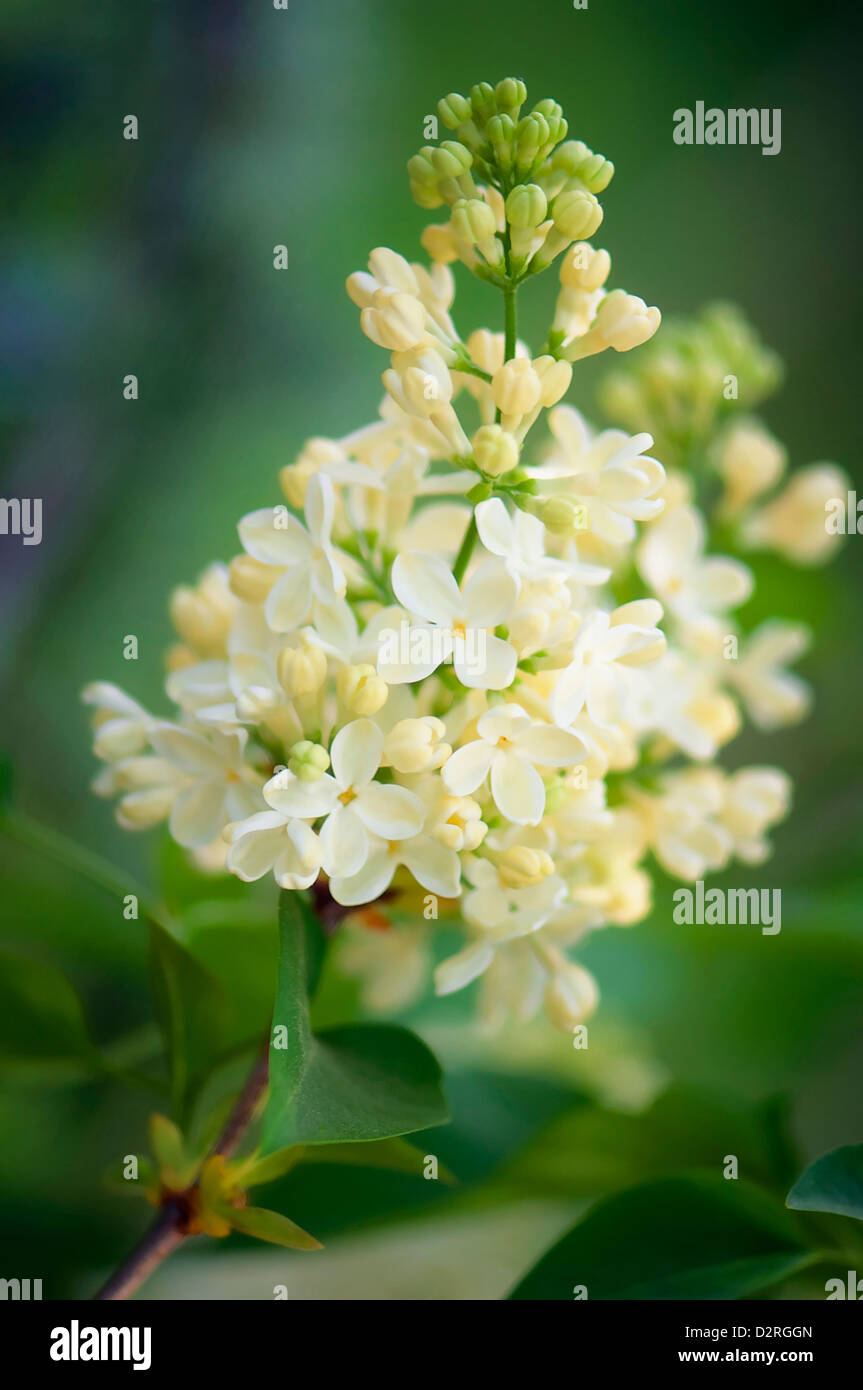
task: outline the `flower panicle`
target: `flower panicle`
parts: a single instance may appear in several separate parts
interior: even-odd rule
[[[100,795],[113,799],[121,826],[138,831],[163,823],[202,870],[251,882],[269,876],[285,891],[326,890],[343,916],[339,949],[343,968],[360,977],[371,1008],[399,1009],[432,977],[441,995],[479,981],[479,1009],[488,1025],[544,1011],[555,1026],[572,1031],[597,1007],[598,987],[573,955],[594,930],[639,922],[650,912],[654,864],[688,883],[737,861],[759,863],[791,801],[786,774],[766,766],[725,772],[715,760],[749,717],[759,728],[781,727],[806,713],[810,692],[789,668],[809,641],[802,625],[772,620],[749,632],[736,616],[754,590],[754,572],[735,551],[758,544],[820,559],[812,521],[825,490],[842,484],[836,468],[782,487],[785,453],[749,412],[776,377],[775,362],[737,313],[712,311],[694,328],[658,332],[659,310],[609,284],[611,256],[591,243],[613,166],[569,134],[560,106],[545,99],[528,109],[524,83],[512,78],[442,98],[437,111],[448,136],[409,161],[412,193],[423,208],[449,210],[422,238],[428,265],[379,246],[346,284],[366,337],[388,356],[378,417],[341,438],[313,437],[281,471],[267,503],[238,521],[238,554],[174,593],[169,610],[178,636],[166,659],[166,714],[154,714],[108,681],[87,686]],[[567,400],[580,359],[607,350],[634,355],[635,368],[605,386],[612,428],[596,428]],[[532,349],[517,336],[516,291],[556,260],[561,284],[545,342]],[[456,261],[503,292],[503,323],[462,333],[453,317]],[[723,482],[715,514],[697,505],[695,456]],[[462,945],[432,970],[436,922],[458,923]],[[744,418],[719,403],[726,374],[748,381]],[[212,1170],[218,1220],[233,1173]]]

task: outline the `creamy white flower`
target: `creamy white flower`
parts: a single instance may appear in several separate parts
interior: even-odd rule
[[[116,807],[116,820],[125,830],[151,829],[168,817],[179,793],[191,785],[193,778],[166,759],[152,755],[130,757],[108,765],[92,787],[98,795],[120,796]]]
[[[727,681],[741,696],[749,715],[760,728],[769,730],[797,721],[805,715],[811,705],[811,690],[804,680],[784,669],[787,664],[796,660],[807,651],[811,641],[811,632],[803,625],[777,620],[768,620],[755,629],[745,640],[743,651],[738,660],[727,662]]]
[[[453,453],[463,456],[469,453],[470,445],[451,402],[453,391],[453,381],[445,359],[433,346],[392,353],[392,367],[383,374],[384,386],[395,403],[407,413],[430,421],[444,438]]]
[[[488,630],[506,622],[517,594],[517,583],[498,560],[490,560],[478,567],[461,590],[448,566],[436,555],[417,553],[399,554],[392,567],[392,584],[398,600],[413,614],[424,620],[435,639],[418,645],[416,660],[380,659],[377,667],[389,684],[412,682],[430,676],[441,664],[451,658],[456,675],[463,685],[495,690],[509,686],[515,674],[517,654],[511,644]],[[468,634],[477,637],[477,662],[470,660]]]
[[[587,750],[584,742],[578,735],[535,721],[518,704],[507,704],[488,711],[477,722],[478,737],[454,752],[443,768],[443,782],[454,795],[463,796],[474,792],[489,778],[492,797],[501,814],[516,824],[536,824],[542,818],[546,798],[545,785],[537,767],[556,768],[569,767],[584,760]]]
[[[574,361],[604,350],[610,347],[619,352],[628,351],[645,343],[656,333],[661,321],[660,310],[654,306],[648,307],[640,297],[631,295],[622,290],[614,290],[602,298],[598,307],[596,319],[590,330],[567,345],[565,355],[569,361]]]
[[[319,836],[304,822],[268,809],[233,825],[226,863],[229,870],[246,882],[256,881],[272,870],[277,884],[282,888],[295,890],[308,888],[316,881],[323,864],[323,848]]]
[[[774,549],[794,564],[813,565],[825,562],[841,542],[841,533],[828,527],[828,507],[837,500],[846,503],[851,481],[843,470],[833,463],[819,463],[796,471],[780,494],[746,518],[743,528],[743,539],[749,546]]]
[[[246,515],[239,524],[240,538],[247,552],[260,562],[283,569],[266,599],[265,612],[270,627],[277,632],[287,632],[300,626],[309,618],[314,600],[329,602],[345,593],[346,581],[331,541],[334,507],[333,485],[327,476],[318,475],[310,479],[306,493],[305,513],[308,529],[284,509],[266,509]]]
[[[262,789],[267,805],[286,816],[311,821],[325,818],[319,832],[323,851],[323,868],[328,875],[348,879],[358,874],[368,861],[373,836],[394,842],[417,834],[423,823],[423,803],[408,789],[374,780],[383,756],[384,734],[371,720],[361,718],[342,727],[329,748],[332,770],[311,782],[301,780],[288,770],[279,771]],[[356,902],[371,900],[361,896]]]
[[[81,698],[85,703],[94,707],[93,723],[94,729],[93,751],[100,759],[110,762],[129,757],[141,752],[147,747],[149,731],[156,721],[141,705],[112,683],[99,681],[88,684],[83,690]]]
[[[723,514],[728,517],[736,516],[758,496],[774,486],[781,476],[787,464],[787,452],[771,434],[756,422],[750,420],[737,423],[723,436],[715,453],[716,466],[725,484],[725,491],[722,503]]]
[[[733,836],[719,821],[723,807],[724,795],[722,774],[715,768],[671,774],[664,779],[659,794],[650,794],[633,787],[629,792],[631,803],[645,819],[650,844],[659,862],[669,873],[686,881],[696,881],[709,871],[721,869],[727,862],[733,849]]]
[[[548,424],[556,443],[542,464],[530,470],[544,496],[565,498],[584,508],[587,529],[601,540],[617,546],[632,541],[636,534],[635,522],[650,520],[662,512],[663,504],[657,495],[665,479],[663,465],[643,452],[653,443],[651,435],[639,434],[631,437],[618,430],[605,430],[593,438],[582,416],[571,406],[559,406],[549,413]]]
[[[704,556],[706,533],[701,513],[686,505],[674,508],[651,527],[640,543],[637,558],[640,573],[670,611],[683,622],[697,626],[743,603],[753,591],[753,577],[748,567],[735,559],[719,556]]]
[[[472,886],[462,900],[464,917],[478,935],[469,945],[440,964],[434,974],[436,994],[445,995],[462,989],[487,970],[501,947],[517,939],[539,932],[565,897],[565,885],[557,875],[551,875],[532,887],[515,889],[502,882],[498,869],[487,860],[475,859],[466,866],[466,873]]]
[[[729,777],[724,784],[724,801],[721,812],[721,822],[733,836],[733,853],[746,864],[761,864],[769,856],[770,846],[765,836],[765,831],[787,815],[791,798],[791,783],[787,775],[779,769],[768,767],[750,767],[740,769]]]
[[[713,757],[718,748],[736,735],[741,725],[736,703],[719,688],[717,663],[694,658],[679,648],[672,648],[658,661],[644,671],[633,671],[633,700],[628,707],[635,726],[643,733],[652,731],[661,734],[690,757],[701,760]]]
[[[404,350],[431,342],[446,355],[453,357],[458,336],[448,312],[454,293],[453,275],[442,265],[436,265],[430,272],[420,265],[412,265],[390,248],[378,247],[370,254],[368,272],[356,272],[347,279],[348,294],[362,311],[361,322],[363,330],[372,341],[390,350]]]
[[[480,539],[486,550],[503,560],[509,573],[516,579],[538,579],[551,575],[570,575],[573,567],[566,561],[545,555],[545,528],[538,518],[518,508],[511,515],[501,498],[493,498],[479,504],[475,510],[475,518]],[[598,576],[593,582],[603,583],[609,572],[598,567],[583,566],[588,576],[595,572]],[[582,582],[592,582],[581,574]]]
[[[460,862],[457,853],[424,831],[409,838],[385,840],[376,836],[369,836],[368,856],[361,868],[352,874],[337,872],[330,879],[330,891],[335,900],[346,907],[374,901],[387,891],[398,868],[405,867],[421,886],[431,893],[444,898],[456,898],[459,892]]]
[[[449,496],[463,498],[475,481],[476,475],[466,470],[447,469],[443,474],[430,472],[431,460],[429,450],[411,441],[405,443],[394,460],[385,467],[375,489],[364,486],[351,486],[347,496],[347,512],[355,532],[375,532],[395,549],[399,549],[418,497]]]
[[[158,756],[188,780],[173,799],[170,814],[170,831],[177,843],[188,848],[203,847],[218,837],[227,824],[247,817],[263,807],[260,788],[263,778],[243,760],[247,737],[245,730],[226,732],[216,729],[208,730],[206,736],[192,729],[164,723],[155,726],[150,733],[150,742]]]
[[[662,615],[661,604],[651,600],[641,600],[618,608],[610,614],[598,610],[584,618],[576,636],[571,662],[559,675],[549,702],[549,709],[554,722],[565,728],[569,726],[585,707],[591,719],[600,724],[611,725],[624,716],[631,686],[628,667],[656,660],[665,650],[665,636],[656,626]]]

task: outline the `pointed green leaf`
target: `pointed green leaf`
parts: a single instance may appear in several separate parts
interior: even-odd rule
[[[359,1025],[329,1029],[317,1036],[311,1035],[307,983],[313,970],[310,963],[318,933],[307,901],[298,892],[282,891],[280,905],[280,953],[277,998],[273,1019],[274,1039],[270,1049],[270,1095],[264,1121],[263,1154],[294,1145],[366,1141],[394,1137],[443,1123],[447,1118],[439,1065],[427,1047],[405,1028],[385,1025]]]
[[[97,1067],[97,1058],[87,1038],[81,1006],[73,988],[64,975],[49,964],[3,951],[0,957],[0,1064],[26,1064],[69,1059],[88,1059]]]
[[[248,1166],[244,1165],[238,1175],[238,1180],[244,1189],[260,1186],[281,1178],[302,1160],[305,1150],[303,1146],[291,1146],[277,1151],[264,1157],[253,1158],[248,1161]]]
[[[160,1114],[153,1114],[150,1118],[149,1128],[151,1149],[160,1167],[181,1168],[185,1160],[185,1153],[183,1137],[178,1127],[168,1118]]]
[[[281,1150],[256,1161],[242,1173],[241,1183],[246,1188],[262,1185],[282,1177],[299,1163],[343,1165],[374,1168],[423,1176],[425,1157],[422,1151],[399,1137],[379,1141],[298,1146]],[[444,1165],[438,1164],[438,1179],[447,1185],[455,1184],[456,1178]]]
[[[791,1189],[786,1204],[793,1209],[839,1214],[863,1220],[863,1145],[848,1145],[835,1149],[816,1160],[806,1169]]]
[[[255,1238],[291,1248],[305,1250],[317,1250],[323,1248],[320,1242],[288,1218],[278,1213],[259,1208],[246,1207],[225,1209],[224,1215],[230,1220],[233,1228]]]
[[[576,1289],[584,1286],[590,1300],[738,1300],[761,1291],[811,1264],[818,1256],[802,1247],[795,1228],[779,1205],[758,1188],[738,1180],[726,1180],[715,1174],[696,1173],[634,1187],[602,1201],[546,1254],[509,1297],[516,1300],[572,1300]]]
[[[304,1153],[302,1161],[311,1164],[333,1164],[375,1168],[419,1176],[423,1176],[425,1161],[425,1153],[400,1137],[368,1143],[343,1143],[313,1146]],[[445,1165],[438,1163],[438,1180],[447,1185],[454,1185],[457,1179]]]
[[[150,960],[157,1014],[169,1060],[172,1096],[176,1113],[183,1118],[191,1088],[203,1078],[218,1058],[230,1051],[237,1038],[234,1015],[227,992],[182,944],[156,923],[150,922]]]

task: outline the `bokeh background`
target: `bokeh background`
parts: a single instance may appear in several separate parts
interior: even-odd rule
[[[565,0],[407,3],[293,0],[285,13],[260,0],[12,2],[1,17],[5,213],[2,306],[4,495],[44,498],[44,542],[35,548],[1,537],[3,745],[11,760],[13,804],[156,887],[160,882],[158,836],[124,836],[87,786],[94,770],[79,689],[93,677],[115,680],[157,709],[169,589],[236,551],[235,519],[277,497],[275,475],[310,434],[341,434],[375,416],[383,359],[362,337],[343,280],[381,242],[414,256],[425,215],[410,202],[404,167],[440,94],[513,73],[526,79],[530,97],[561,100],[573,134],[615,161],[601,241],[613,253],[615,281],[674,315],[719,298],[738,301],[787,365],[786,385],[763,413],[797,465],[833,459],[859,477],[861,122],[851,3],[731,0],[716,8],[679,0],[594,0],[581,12]],[[786,1106],[801,1158],[862,1138],[861,741],[859,736],[861,539],[849,536],[837,562],[814,573],[764,565],[751,618],[774,613],[810,622],[818,639],[801,669],[816,689],[815,713],[794,731],[738,740],[728,762],[777,761],[794,774],[797,802],[768,867],[746,881],[783,889],[782,935],[673,927],[666,883],[649,924],[599,934],[585,955],[604,991],[587,1061],[544,1027],[481,1045],[461,1003],[425,1002],[409,1019],[446,1061],[454,1123],[427,1141],[461,1179],[454,1193],[413,1177],[310,1167],[286,1181],[283,1208],[328,1244],[315,1259],[255,1248],[240,1238],[181,1253],[151,1284],[153,1297],[267,1298],[284,1281],[295,1298],[498,1298],[604,1186],[647,1176],[645,1107],[668,1082],[689,1089],[666,1130],[658,1172],[691,1160],[700,1110],[717,1096],[738,1117]],[[141,1149],[152,1097],[107,1082],[85,1083],[4,1059],[0,1105],[1,1275],[43,1277],[46,1298],[88,1292],[144,1225],[144,1210],[104,1191],[99,1175],[118,1155]],[[122,920],[116,901],[33,851],[3,842],[3,945],[64,971],[82,995],[98,1043],[146,1052],[150,1016],[142,925]],[[703,99],[708,105],[781,107],[782,154],[770,159],[754,148],[680,148],[672,142],[672,111]],[[464,332],[499,312],[495,294],[463,275],[456,310]],[[579,1119],[631,1116],[590,1169]],[[541,283],[523,298],[521,333],[540,333],[555,289]],[[579,367],[574,398],[589,411],[600,362]],[[122,660],[126,633],[140,639],[139,662]],[[273,270],[273,245],[289,246],[289,270]],[[139,376],[140,400],[123,400],[125,374]],[[122,139],[123,116],[139,117],[138,142]],[[335,1013],[356,1006],[334,986]]]

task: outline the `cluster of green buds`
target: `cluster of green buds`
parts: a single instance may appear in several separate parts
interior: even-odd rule
[[[665,322],[661,336],[633,358],[608,373],[599,386],[599,402],[608,417],[626,429],[646,429],[653,435],[657,452],[668,465],[681,467],[697,458],[726,415],[753,408],[778,387],[783,371],[778,356],[763,343],[737,307],[717,303],[706,308],[696,319]]]
[[[482,82],[473,87],[468,97],[452,92],[437,104],[441,122],[455,137],[422,149],[408,163],[412,194],[419,205],[430,210],[447,204],[451,210],[450,223],[428,229],[424,243],[436,259],[460,259],[484,279],[515,281],[545,268],[569,245],[596,232],[603,215],[597,196],[611,181],[614,165],[578,140],[566,140],[568,126],[558,102],[545,98],[522,116],[527,90],[520,79],[506,78],[494,85]],[[448,255],[441,254],[443,244],[448,242]]]

